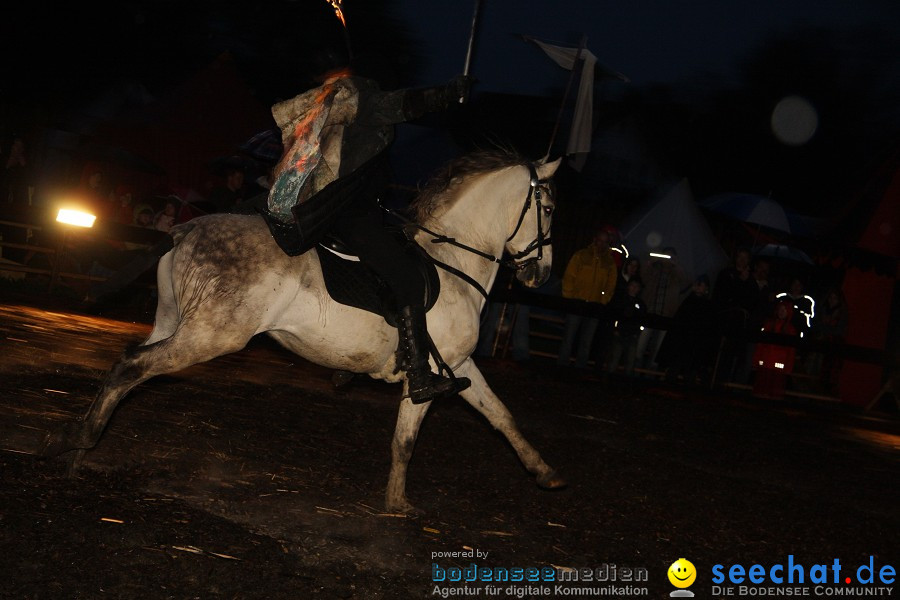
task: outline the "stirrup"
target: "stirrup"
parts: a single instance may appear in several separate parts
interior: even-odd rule
[[[418,376],[411,376],[407,372],[407,385],[408,389],[407,396],[413,404],[421,404],[435,400],[451,397],[470,387],[471,383],[470,379],[465,377],[445,377],[429,371],[425,376],[428,382],[423,384]],[[416,389],[413,389],[413,381],[416,381]]]

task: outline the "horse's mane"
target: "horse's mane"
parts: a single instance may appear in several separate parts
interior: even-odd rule
[[[447,196],[445,192],[474,176],[507,167],[521,165],[526,165],[531,162],[512,148],[503,147],[488,149],[480,149],[454,159],[433,174],[420,189],[415,199],[410,205],[410,210],[417,221],[421,222],[431,215]]]

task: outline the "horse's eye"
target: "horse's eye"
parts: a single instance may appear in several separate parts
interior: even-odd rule
[[[552,205],[544,205],[546,206],[542,206],[544,214],[548,216],[552,215],[554,208]]]

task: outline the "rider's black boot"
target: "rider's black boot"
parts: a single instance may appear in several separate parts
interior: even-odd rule
[[[468,388],[472,384],[468,378],[460,377],[451,379],[432,372],[429,363],[429,343],[426,326],[425,311],[420,307],[407,306],[400,310],[398,322],[398,328],[400,340],[400,352],[407,375],[409,396],[414,405],[454,395]]]

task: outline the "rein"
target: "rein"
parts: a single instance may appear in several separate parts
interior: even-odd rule
[[[520,229],[533,200],[537,201],[537,237],[521,251],[504,259],[459,242],[454,238],[436,233],[403,215],[384,206],[378,200],[378,205],[383,211],[420,230],[432,236],[431,243],[446,243],[454,246],[493,262],[517,271],[525,268],[531,264],[541,260],[543,246],[551,243],[550,238],[544,236],[541,217],[540,202],[543,188],[550,181],[540,179],[533,164],[527,164],[530,174],[529,188],[524,204],[514,231],[506,240],[507,242],[513,239]],[[431,256],[426,253],[428,259],[436,265],[460,278],[473,287],[487,299],[488,293],[483,286],[466,273]],[[532,252],[537,248],[538,255],[517,264],[516,260]]]

